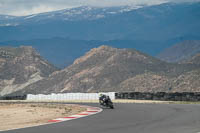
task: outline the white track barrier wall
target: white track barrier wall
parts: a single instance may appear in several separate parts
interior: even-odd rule
[[[69,93],[57,94],[53,94],[55,93],[48,95],[40,94],[36,95],[28,94],[27,96],[27,100],[39,100],[37,101],[42,100],[97,100],[99,99],[99,95],[102,94],[108,95],[111,99],[112,100],[116,99],[115,98],[115,92],[109,92],[105,93]]]

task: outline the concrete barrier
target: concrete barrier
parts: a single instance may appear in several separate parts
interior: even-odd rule
[[[26,99],[29,100],[36,100],[40,101],[45,100],[97,100],[99,99],[99,95],[100,93],[69,93],[55,94],[54,93],[52,94],[47,95],[41,94],[36,95],[30,94],[28,94]],[[115,92],[109,92],[105,93],[101,93],[101,94],[103,94],[108,95],[111,99],[112,100],[116,99],[115,98]]]

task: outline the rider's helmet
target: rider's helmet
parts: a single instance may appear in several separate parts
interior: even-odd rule
[[[101,92],[99,96],[102,97],[103,95]]]

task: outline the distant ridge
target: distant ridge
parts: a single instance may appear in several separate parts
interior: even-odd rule
[[[160,53],[158,56],[158,58],[160,58],[162,60],[169,62],[181,62],[185,60],[187,60],[191,58],[197,54],[200,53],[200,40],[187,40],[185,41],[184,41],[180,43],[176,44]]]
[[[167,3],[151,6],[145,5],[138,7],[123,6],[117,7],[104,7],[100,8],[86,7],[82,7],[38,14],[28,16],[16,17],[11,17],[5,16],[5,19],[2,18],[0,22],[0,41],[19,40],[26,40],[42,38],[65,37],[77,40],[137,40],[160,41],[164,43],[167,41],[171,41],[191,39],[200,38],[200,33],[199,28],[200,18],[199,14],[200,8],[200,2],[191,3],[190,1],[185,3]]]

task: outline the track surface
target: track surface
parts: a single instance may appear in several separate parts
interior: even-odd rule
[[[194,105],[160,104],[134,104],[128,103],[130,104],[115,104],[116,109],[112,110],[110,109],[104,109],[104,111],[98,114],[91,116],[70,121],[48,125],[41,126],[28,128],[9,131],[5,131],[5,133],[200,133],[200,105]],[[98,104],[87,104],[93,106],[98,106]]]

